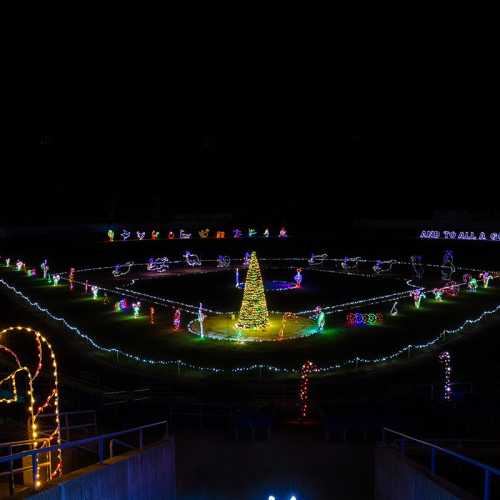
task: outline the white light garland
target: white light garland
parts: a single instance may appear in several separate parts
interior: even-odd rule
[[[228,371],[236,374],[261,369],[265,369],[273,373],[283,373],[296,374],[300,371],[296,369],[279,368],[271,365],[258,364],[230,369],[198,366],[179,360],[154,360],[131,354],[116,348],[109,348],[98,345],[90,336],[83,333],[76,327],[69,324],[64,318],[55,316],[47,309],[32,301],[28,297],[1,278],[0,283],[5,287],[24,300],[32,307],[47,315],[51,319],[61,322],[69,330],[75,333],[88,342],[95,348],[104,352],[120,354],[126,358],[150,365],[170,366],[175,365],[195,370],[214,373],[219,373]],[[411,344],[388,355],[375,358],[362,358],[358,356],[346,361],[317,369],[317,373],[329,373],[339,369],[361,364],[378,364],[391,361],[413,350],[423,350],[431,348],[440,340],[444,340],[447,336],[460,334],[464,332],[465,328],[477,325],[486,318],[500,311],[500,304],[493,309],[483,311],[477,318],[465,320],[459,327],[450,330],[445,329],[437,336],[424,344]],[[279,258],[261,259],[272,261],[295,260],[305,260],[298,258],[291,258],[287,259]],[[231,314],[229,313],[222,313],[204,308],[201,310],[216,314]],[[465,284],[451,284],[449,288],[455,289]],[[484,270],[465,268],[456,269],[485,272]],[[158,298],[161,302],[175,303],[167,299]],[[91,268],[92,270],[105,269],[111,269],[109,267]],[[443,267],[439,265],[427,264],[428,267]],[[183,304],[186,308],[192,309],[193,305]],[[131,291],[134,295],[147,295],[136,292]],[[343,259],[327,259],[333,261],[343,261]],[[188,310],[191,314],[196,315],[196,311]],[[343,306],[342,304],[330,308],[337,308]],[[57,278],[67,273],[60,273]],[[405,295],[411,292],[400,292]],[[117,293],[113,290],[108,290],[112,293]],[[374,299],[380,299],[385,296],[382,296]],[[365,260],[362,262],[375,262]]]
[[[31,301],[28,297],[0,277],[0,284],[28,303],[32,307],[45,314],[51,319],[62,323],[66,328],[79,336],[95,348],[104,352],[121,355],[129,359],[149,365],[170,366],[181,366],[189,369],[206,372],[217,373],[230,372],[236,374],[260,369],[264,369],[274,373],[298,374],[301,370],[281,368],[265,364],[256,364],[228,369],[198,366],[179,360],[156,360],[145,358],[122,351],[116,348],[107,348],[98,344],[89,336],[76,327],[68,323],[64,318],[53,315],[49,310],[43,307],[37,302]],[[327,373],[358,364],[375,364],[384,363],[395,359],[412,349],[421,350],[429,349],[448,336],[460,334],[467,328],[478,324],[486,318],[499,312],[500,304],[493,309],[483,311],[477,318],[465,320],[459,327],[450,330],[445,329],[437,336],[424,344],[410,344],[394,353],[376,358],[366,358],[356,357],[346,361],[317,369],[317,373]]]
[[[358,300],[330,306],[324,306],[325,314],[332,314],[350,309],[368,306],[405,298],[412,296],[412,290],[395,293]],[[378,278],[378,274],[365,274],[358,272],[352,272],[340,271],[332,269],[321,269],[312,267],[310,271],[331,273],[361,277]],[[177,304],[192,309],[196,309],[197,305],[179,303],[177,301],[156,296],[148,296],[159,305],[163,302]],[[259,260],[269,262],[281,262],[288,261],[292,262],[303,261],[307,261],[307,258],[288,257],[286,258],[264,258]],[[460,287],[466,285],[466,283],[458,284],[452,282],[443,288],[444,291],[456,294]],[[77,270],[78,273],[111,269],[109,266]],[[215,311],[211,310],[210,313],[221,315],[229,315],[235,313],[234,311]],[[410,287],[420,290],[426,290],[420,285],[415,285],[411,283],[411,279],[404,282]],[[200,265],[207,263],[216,262],[212,260],[199,260],[198,256],[194,256],[194,262],[200,262]],[[295,313],[298,315],[305,315],[309,316],[315,310],[303,310]],[[369,264],[377,262],[374,260],[368,260],[357,257],[355,261]],[[342,263],[346,258],[333,258],[324,260],[328,261]],[[443,266],[436,264],[422,264],[422,266],[441,269]],[[395,264],[411,266],[411,262],[400,261],[395,260]],[[483,270],[472,268],[456,268],[462,270],[483,272]],[[138,293],[137,291],[115,288],[132,294],[131,297]],[[182,264],[183,261],[173,261],[169,264]],[[282,311],[270,311],[281,315]],[[148,265],[146,264],[132,264],[136,266]],[[67,273],[61,273],[62,277]],[[295,268],[291,265],[291,269]]]

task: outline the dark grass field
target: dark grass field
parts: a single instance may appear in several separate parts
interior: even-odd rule
[[[87,281],[110,288],[120,287],[197,306],[201,302],[205,307],[222,312],[238,311],[241,305],[243,290],[235,288],[235,270],[217,270],[214,264],[202,268],[188,269],[181,265],[172,266],[166,275],[142,271],[143,267],[117,279],[113,279],[111,270],[80,273],[77,279],[82,282]],[[319,305],[323,307],[330,305],[408,290],[404,280],[397,276],[391,277],[370,278],[318,272],[314,270],[303,269],[302,288],[283,291],[266,291],[266,298],[269,310],[295,312],[312,309]],[[279,269],[262,264],[261,268],[264,282],[283,281],[294,283],[295,268]],[[246,269],[239,269],[240,281],[245,281]],[[131,280],[137,280],[132,286]]]
[[[88,334],[104,347],[116,347],[128,352],[152,359],[179,359],[200,366],[230,368],[260,363],[289,368],[297,368],[306,360],[311,359],[321,366],[325,366],[346,360],[356,356],[373,358],[389,354],[409,344],[426,342],[440,333],[443,328],[454,328],[468,318],[477,317],[483,310],[492,308],[500,302],[500,288],[479,289],[476,294],[463,292],[457,297],[438,303],[431,299],[425,301],[418,311],[409,300],[399,304],[399,315],[395,317],[385,314],[383,325],[349,328],[345,324],[345,314],[328,317],[327,327],[323,333],[309,338],[277,343],[242,344],[204,339],[189,335],[183,330],[175,333],[172,328],[172,311],[156,308],[156,322],[152,326],[146,313],[135,320],[130,314],[114,313],[112,303],[105,305],[102,299],[95,301],[89,296],[85,296],[79,288],[70,293],[66,284],[57,287],[47,286],[43,280],[29,278],[18,273],[0,268],[0,276],[23,291],[27,296],[45,306],[56,315],[64,316],[69,322]],[[388,312],[390,304],[369,307],[365,312]],[[213,295],[221,295],[221,287],[217,287]],[[71,339],[72,333],[64,330],[64,335]],[[211,275],[209,280],[216,279],[218,275]],[[184,315],[183,322],[184,327],[188,315]],[[362,282],[372,282],[379,281],[367,279]],[[337,278],[333,278],[331,283],[337,283]],[[75,345],[81,345],[80,341],[75,340]],[[145,302],[144,312],[149,308]],[[306,272],[304,282],[308,283]],[[386,284],[391,281],[379,280]]]

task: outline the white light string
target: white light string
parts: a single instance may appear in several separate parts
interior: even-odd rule
[[[165,305],[165,303],[170,305],[181,306],[189,309],[183,309],[187,312],[193,314],[198,314],[199,306],[196,306],[156,296],[132,290],[115,287],[114,290],[118,290],[120,292],[124,292],[125,295],[146,297],[149,301],[158,301],[161,303],[158,305]],[[204,307],[203,306],[202,310],[209,313],[219,315],[232,314],[230,313],[225,313],[217,311]],[[193,310],[189,310],[190,307]]]
[[[411,296],[411,291],[407,292],[400,292],[383,296],[374,297],[331,306],[325,306],[326,314],[330,314],[343,311],[352,307],[362,307],[387,302],[397,298],[402,298],[406,296]],[[364,277],[380,277],[379,275],[373,274],[366,274],[355,272],[321,269],[314,268],[309,270],[339,274],[345,274]],[[198,307],[191,304],[186,304],[156,296],[149,296],[153,301],[159,301],[183,306],[188,308],[187,312],[192,313],[193,308]],[[261,260],[272,261],[301,261],[305,259],[301,257],[288,257],[286,258],[264,258]],[[80,273],[98,270],[113,269],[116,267],[110,266],[105,267],[89,268],[76,271]],[[212,314],[223,315],[230,315],[236,313],[233,311],[226,312],[211,310],[206,310]],[[377,262],[376,260],[363,259],[357,256],[356,261],[368,263]],[[344,263],[345,257],[343,258],[336,258],[324,259],[330,261]],[[442,269],[447,266],[435,264],[423,264],[424,266],[440,268]],[[306,310],[295,313],[299,315],[306,315],[311,314],[312,310]],[[391,262],[403,265],[411,265],[411,262],[398,261],[394,260]],[[426,290],[422,287],[411,284],[412,280],[408,280],[406,285],[416,288]],[[133,296],[141,292],[132,291],[132,290],[125,291]],[[200,262],[217,262],[217,259],[207,259]],[[172,264],[184,264],[184,261],[173,261]],[[147,267],[149,263],[133,264],[139,266],[145,265]],[[172,273],[167,276],[179,276],[179,274]],[[457,268],[463,270],[476,270],[468,268]],[[270,311],[273,313],[281,314],[281,311]],[[58,274],[62,276],[68,275],[64,272]],[[112,293],[114,290],[106,289]],[[244,258],[240,260],[244,263]],[[154,303],[161,305],[157,302]]]
[[[351,308],[358,308],[388,302],[407,297],[411,297],[412,290],[409,291],[397,292],[385,295],[357,300],[340,304],[322,307],[326,315],[330,315],[336,312],[341,312]],[[116,291],[117,289],[131,297],[138,295],[142,295],[149,298],[158,305],[171,304],[187,308],[185,312],[193,314],[194,309],[198,310],[198,306],[191,304],[182,303],[171,299],[141,293],[134,290],[123,289],[115,287]],[[313,271],[357,276],[371,278],[381,278],[380,274],[365,274],[357,272],[342,271],[330,269],[319,269],[314,267],[306,269]],[[298,261],[309,260],[304,257],[288,257],[284,258],[263,258],[262,261]],[[116,265],[76,270],[77,273],[111,269],[115,269]],[[236,311],[230,311],[226,312],[209,309],[203,309],[207,312],[218,315],[231,315],[236,313]],[[314,309],[309,309],[294,313],[300,316],[314,314]],[[371,263],[375,263],[379,260],[363,259],[356,256],[356,262]],[[411,280],[407,280],[406,283],[409,287],[421,289],[425,291],[431,291],[429,289],[411,284]],[[329,258],[323,260],[343,263],[346,258]],[[411,262],[392,260],[395,264],[411,266]],[[439,268],[441,269],[446,266],[435,264],[423,264],[423,266]],[[455,269],[462,270],[484,272],[484,270],[469,268],[462,268],[458,267]],[[217,259],[205,259],[200,261],[201,263],[208,262],[217,262]],[[171,264],[185,264],[185,261],[172,261]],[[150,263],[139,263],[132,266],[148,266]],[[58,273],[63,279],[68,273]],[[113,290],[100,287],[103,290],[113,293]],[[396,277],[386,276],[382,278],[391,279],[397,279]],[[270,311],[271,313],[280,314],[284,314],[280,311]],[[179,276],[174,273],[170,273],[164,276]],[[235,259],[238,261],[244,262],[244,259]],[[463,286],[463,284],[459,284],[456,286]]]
[[[269,338],[263,339],[255,337],[251,337],[250,339],[243,337],[238,337],[236,333],[234,336],[229,336],[222,334],[209,331],[204,331],[204,336],[216,340],[223,340],[240,343],[271,342],[281,342],[283,339],[279,337],[275,338]],[[305,329],[296,335],[287,335],[286,339],[291,340],[295,339],[306,338],[321,332],[319,329],[309,328],[310,329]],[[194,319],[188,323],[187,328],[190,333],[194,335],[200,336],[199,330],[196,330],[194,326],[198,320]]]
[[[259,261],[277,261],[275,262],[292,261],[306,262],[310,259],[306,257],[285,257],[283,258],[259,258]],[[96,267],[80,269],[74,271],[79,273],[86,272],[114,269],[116,266],[103,266],[99,267]],[[486,270],[484,269],[461,267],[456,267],[456,270],[464,271],[483,272]],[[309,270],[322,271],[336,271],[343,274],[346,273],[338,270],[319,269],[315,267],[313,268],[305,268]],[[423,266],[437,268],[450,267],[438,264],[422,264]],[[395,260],[393,264],[410,266],[412,262],[404,261],[399,261]],[[361,259],[357,262],[370,264],[371,263],[376,263],[378,259],[374,260],[366,259]],[[343,259],[339,258],[328,258],[324,261],[337,262],[343,262]],[[170,264],[185,264],[185,260],[177,260],[175,261],[170,261]],[[217,262],[217,259],[201,259],[201,262]],[[138,263],[133,266],[147,266],[149,263]],[[244,259],[232,259],[232,261],[244,263]],[[375,277],[378,275],[372,274],[366,274],[367,277]],[[61,277],[68,273],[66,272],[60,272]],[[358,275],[363,276],[363,274],[357,273],[351,273],[354,275]],[[490,270],[489,272],[495,272]]]
[[[78,328],[68,323],[64,318],[53,315],[48,309],[43,307],[37,302],[31,301],[28,297],[1,278],[0,284],[24,300],[32,307],[43,313],[53,320],[60,322],[69,330],[76,334],[89,343],[95,348],[108,353],[119,354],[127,358],[147,365],[174,366],[180,366],[197,371],[216,373],[227,372],[236,373],[247,372],[259,369],[265,369],[270,372],[295,374],[300,373],[300,369],[293,369],[279,368],[272,365],[262,364],[257,364],[229,369],[199,366],[179,360],[153,360],[128,353],[117,348],[107,348],[100,345]],[[412,349],[421,350],[429,349],[448,335],[456,335],[462,333],[467,327],[479,324],[483,319],[500,311],[500,304],[493,309],[484,311],[474,319],[466,319],[459,327],[452,329],[445,329],[437,336],[424,344],[410,344],[394,353],[376,358],[362,358],[358,356],[349,360],[329,366],[316,368],[316,373],[329,373],[352,365],[367,364],[375,364],[384,363],[395,359]]]

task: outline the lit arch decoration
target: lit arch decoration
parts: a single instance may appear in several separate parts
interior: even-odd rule
[[[0,405],[15,403],[20,401],[17,384],[18,375],[25,372],[27,380],[28,426],[29,438],[32,442],[33,449],[47,447],[57,444],[56,462],[54,470],[49,469],[50,473],[46,475],[48,479],[62,476],[61,431],[59,413],[59,400],[57,363],[54,351],[50,343],[40,332],[31,328],[22,326],[14,326],[0,331],[0,355],[7,355],[14,364],[13,371],[0,380],[0,388],[7,386],[11,389],[11,395],[0,399]],[[22,356],[17,354],[5,344],[9,336],[22,333],[27,334],[32,337],[36,345],[36,353],[32,361],[22,360]],[[49,369],[47,376],[49,383],[49,392],[44,397],[35,389],[44,365],[44,355],[49,358],[45,364]],[[39,432],[38,419],[45,412],[54,414],[54,424],[47,435],[41,436]],[[41,487],[40,468],[37,466],[37,475],[32,479],[35,488]]]

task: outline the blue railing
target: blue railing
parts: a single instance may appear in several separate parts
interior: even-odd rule
[[[79,440],[66,442],[59,445],[53,445],[48,447],[26,450],[16,453],[4,456],[0,456],[0,464],[9,462],[10,470],[13,471],[13,461],[20,460],[27,456],[31,456],[31,467],[33,474],[33,478],[38,477],[38,455],[53,452],[59,449],[65,449],[81,447],[90,443],[97,442],[98,448],[97,454],[99,463],[102,463],[105,459],[105,441],[110,440],[113,442],[118,436],[122,436],[126,434],[138,433],[139,438],[138,443],[138,449],[142,449],[144,445],[144,430],[154,427],[165,425],[166,431],[164,437],[168,436],[168,424],[167,419],[159,422],[112,433],[95,436]],[[112,454],[112,443],[110,449]]]
[[[433,475],[436,473],[436,464],[437,452],[451,456],[461,461],[472,465],[484,471],[483,492],[483,500],[490,500],[491,496],[491,476],[493,475],[500,476],[500,469],[495,468],[468,457],[461,454],[425,441],[420,440],[388,428],[383,427],[383,440],[387,445],[387,434],[389,433],[399,437],[400,452],[404,457],[406,448],[406,442],[409,441],[422,445],[425,447],[430,448],[431,453],[430,458],[430,469]]]

